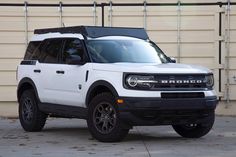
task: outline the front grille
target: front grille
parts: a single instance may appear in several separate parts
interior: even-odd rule
[[[180,99],[187,98],[203,98],[205,97],[203,92],[195,92],[193,93],[161,93],[161,98],[169,99],[174,98],[182,98]]]
[[[205,75],[185,75],[181,74],[169,75],[162,74],[164,75],[157,75],[155,76],[155,80],[158,82],[154,84],[153,88],[156,89],[165,88],[163,89],[172,88],[170,89],[177,88],[206,88],[205,77]]]

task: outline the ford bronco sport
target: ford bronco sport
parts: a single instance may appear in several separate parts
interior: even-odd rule
[[[132,126],[168,125],[172,125],[174,130],[181,136],[189,138],[198,138],[207,134],[211,129],[214,122],[217,99],[216,94],[213,88],[214,81],[212,72],[206,68],[199,66],[180,64],[175,63],[174,59],[167,57],[159,47],[153,42],[149,38],[145,30],[140,28],[119,28],[84,26],[43,29],[35,30],[27,49],[23,60],[18,67],[17,72],[17,77],[18,83],[17,94],[19,105],[19,116],[20,122],[24,130],[29,131],[40,131],[44,127],[47,117],[81,118],[87,120],[89,130],[94,138],[102,142],[120,141],[127,135]]]

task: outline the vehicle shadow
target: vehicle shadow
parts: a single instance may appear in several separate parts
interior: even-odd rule
[[[77,137],[83,136],[87,135],[85,136],[90,136],[90,135],[89,131],[87,127],[49,127],[51,128],[46,128],[42,130],[42,132],[52,134],[57,134],[61,136],[69,136],[67,135],[74,137],[78,136]]]
[[[168,135],[164,135],[164,137],[162,134],[158,135],[157,134],[153,135],[144,133],[129,133],[125,139],[123,140],[126,141],[135,141],[139,140],[151,142],[152,141],[167,141],[186,140],[186,139],[179,136],[178,135],[174,136],[172,134]]]
[[[54,135],[59,136],[62,138],[74,138],[83,139],[96,140],[94,139],[93,139],[87,127],[52,127],[48,128],[45,128],[43,131],[44,134],[48,134],[44,136],[53,134]],[[174,141],[178,140],[181,141],[185,141],[186,139],[174,134],[169,133],[171,134],[165,133],[164,135],[155,133],[155,135],[145,133],[134,131],[130,132],[129,133],[123,141],[126,142],[131,142],[143,140],[144,141]]]

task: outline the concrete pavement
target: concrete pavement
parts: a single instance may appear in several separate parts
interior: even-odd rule
[[[82,156],[80,157],[93,156],[100,157],[111,156],[131,156],[140,157],[144,156],[179,157],[236,157],[236,117],[217,117],[213,130],[206,136],[199,139],[189,139],[183,138],[177,135],[170,126],[135,127],[131,130],[129,134],[125,139],[125,140],[119,143],[101,143],[92,138],[86,126],[86,121],[75,119],[49,119],[43,131],[33,133],[23,131],[21,127],[18,119],[0,119],[0,157],[15,157],[13,156],[22,157],[75,157]]]

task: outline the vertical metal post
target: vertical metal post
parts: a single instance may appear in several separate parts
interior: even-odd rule
[[[226,35],[226,78],[227,76],[226,83],[226,99],[228,105],[230,100],[229,91],[230,86],[229,73],[229,68],[230,70],[229,64],[230,48],[230,0],[228,0],[227,3],[226,9],[227,13],[227,20]]]
[[[62,2],[59,2],[59,9],[58,7],[59,12],[60,16],[59,14],[60,20],[60,26],[63,27],[62,14]]]
[[[109,5],[109,26],[112,27],[112,1],[110,0]]]
[[[96,6],[97,4],[95,0],[93,4],[94,5],[93,8],[93,23],[95,27],[96,25],[97,18],[96,15],[97,17],[96,12]]]
[[[219,20],[218,18],[219,22],[218,27],[219,25],[218,34],[220,38],[222,35],[222,9],[221,11],[222,7],[222,3],[219,5],[220,9],[220,10],[218,14],[219,18]],[[219,99],[220,102],[222,97],[221,91],[222,93],[222,70],[221,68],[217,69],[219,70],[218,74],[219,80],[218,86],[218,90],[220,94]],[[218,40],[218,51],[219,53],[218,58],[218,62],[220,66],[222,63],[222,40]]]
[[[181,51],[181,33],[180,35],[181,31],[181,2],[180,0],[178,1],[178,5],[177,8],[178,6],[177,11],[177,59],[178,63],[180,63]]]
[[[144,29],[147,29],[147,1],[146,0],[144,1],[143,12],[143,25]]]
[[[27,3],[25,0],[24,5],[24,15],[25,29],[25,46],[27,49],[28,43],[28,12]]]
[[[102,15],[102,27],[104,27],[104,9],[105,3],[101,3]]]

